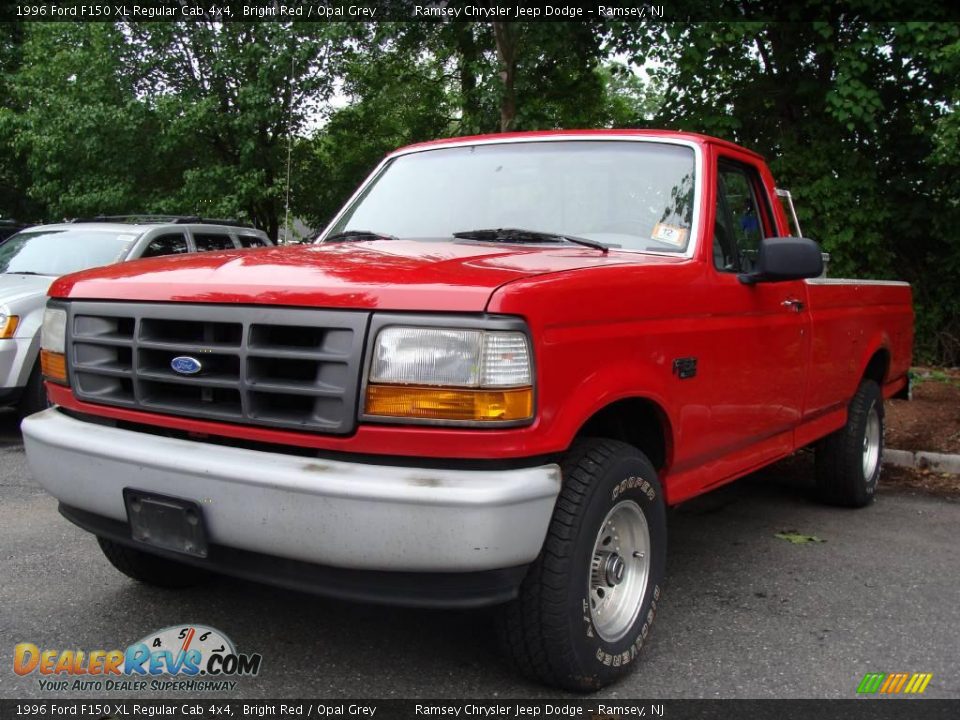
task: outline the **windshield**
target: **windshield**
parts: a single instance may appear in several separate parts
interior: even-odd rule
[[[451,240],[453,233],[480,228],[518,228],[593,239],[613,247],[660,252],[685,253],[690,238],[694,203],[695,157],[691,147],[664,143],[617,141],[553,141],[492,144],[442,148],[399,156],[388,163],[327,234],[353,230],[368,230],[404,238]]]
[[[23,273],[59,276],[86,269],[114,263],[122,259],[136,238],[134,234],[124,234],[113,231],[82,229],[59,229],[55,230],[22,232],[10,238],[0,246],[0,273]]]

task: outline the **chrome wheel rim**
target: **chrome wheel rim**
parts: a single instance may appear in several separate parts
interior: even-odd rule
[[[591,557],[588,578],[588,593],[591,621],[598,636],[608,642],[614,642],[625,636],[638,617],[647,588],[650,566],[650,536],[647,522],[639,506],[633,500],[623,500],[616,504],[607,514],[598,532]]]
[[[864,478],[867,482],[871,480],[878,466],[880,457],[880,449],[882,436],[880,416],[876,404],[872,404],[867,416],[863,442],[862,463]]]

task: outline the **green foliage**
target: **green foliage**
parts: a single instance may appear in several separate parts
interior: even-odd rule
[[[26,24],[22,66],[13,81],[13,98],[22,110],[9,119],[14,147],[24,159],[30,176],[29,198],[43,205],[51,218],[123,211],[141,200],[144,188],[153,186],[153,163],[142,161],[144,149],[157,126],[145,105],[136,98],[123,36],[117,28],[106,24],[77,25],[54,23]]]
[[[910,374],[912,386],[915,388],[925,382],[932,382],[944,384],[960,388],[960,378],[954,375],[949,374],[941,370],[925,370],[911,369],[909,373]]]
[[[157,116],[162,131],[156,138],[159,147],[171,154],[180,180],[178,188],[152,203],[151,209],[248,218],[276,238],[285,202],[287,145],[317,120],[334,88],[336,65],[352,26],[333,23],[305,24],[296,28],[290,23],[255,23],[141,24],[131,28],[131,44],[136,50],[140,78],[138,93]]]
[[[36,23],[26,25],[21,64],[13,79],[11,94],[22,110],[0,116],[0,139],[7,128],[13,146],[25,159],[30,178],[25,196],[42,204],[49,219],[106,213],[155,211],[250,219],[275,237],[285,199],[287,142],[314,123],[334,88],[334,66],[349,27],[341,24],[312,24],[294,33],[290,24],[145,23],[135,25]]]
[[[344,91],[350,102],[332,112],[327,123],[311,138],[299,142],[296,149],[293,190],[298,214],[315,227],[323,227],[366,175],[388,152],[400,146],[452,134],[459,101],[449,88],[447,63],[440,58],[423,56],[423,43],[437,43],[435,26],[424,24],[406,28],[401,32],[376,26],[358,30],[351,51],[342,56]]]
[[[0,23],[0,219],[32,220],[42,212],[41,208],[29,198],[24,190],[30,184],[30,176],[23,157],[16,147],[15,141],[19,116],[24,107],[14,96],[14,88],[10,82],[22,65],[24,26],[18,23]]]

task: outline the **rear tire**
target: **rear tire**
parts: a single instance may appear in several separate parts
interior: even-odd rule
[[[665,507],[655,469],[643,453],[624,442],[601,439],[585,439],[574,444],[562,463],[563,484],[540,556],[532,565],[520,589],[518,598],[502,608],[498,625],[500,641],[508,657],[522,674],[539,682],[567,690],[592,692],[630,673],[650,630],[660,599],[665,570],[666,536]]]
[[[816,479],[818,495],[823,502],[840,506],[857,508],[866,506],[873,501],[882,468],[882,457],[884,442],[884,414],[882,393],[878,384],[870,379],[862,381],[849,406],[846,425],[820,442],[816,449]]]
[[[166,559],[98,536],[97,540],[104,555],[115,568],[132,579],[151,585],[166,588],[185,588],[199,584],[207,578],[208,572],[198,568]]]
[[[50,406],[43,380],[39,359],[30,374],[27,384],[17,406],[19,416],[23,418],[45,409]]]

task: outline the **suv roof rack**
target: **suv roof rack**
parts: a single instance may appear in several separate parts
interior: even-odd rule
[[[92,217],[80,217],[71,219],[70,223],[97,222],[110,222],[140,224],[162,223],[183,224],[202,224],[221,225],[234,227],[255,229],[254,225],[233,219],[204,218],[199,216],[147,214],[130,214],[126,215],[99,215]]]

